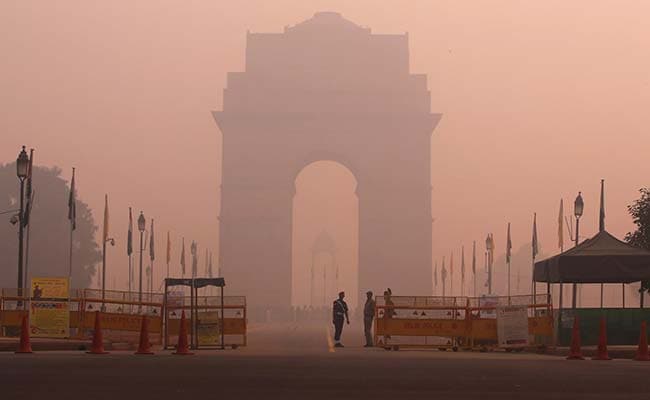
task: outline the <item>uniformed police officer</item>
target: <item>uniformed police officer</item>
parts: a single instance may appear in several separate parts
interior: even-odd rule
[[[364,306],[364,330],[366,341],[365,347],[373,347],[373,339],[371,331],[374,317],[375,313],[375,301],[373,298],[373,292],[368,290],[367,294],[367,298],[366,302]]]
[[[335,347],[344,347],[340,341],[343,328],[344,320],[345,320],[349,326],[348,306],[344,300],[345,294],[343,291],[339,293],[338,299],[334,301],[333,306],[333,323],[335,327]]]

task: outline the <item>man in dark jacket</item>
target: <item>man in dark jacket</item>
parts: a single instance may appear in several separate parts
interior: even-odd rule
[[[344,347],[340,341],[343,328],[344,320],[349,324],[348,307],[344,300],[345,293],[340,291],[338,299],[334,301],[333,306],[333,323],[335,327],[335,347]]]

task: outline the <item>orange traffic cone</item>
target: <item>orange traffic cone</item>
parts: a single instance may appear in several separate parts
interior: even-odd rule
[[[607,343],[606,321],[604,315],[600,321],[600,328],[599,341],[596,355],[591,360],[610,360],[612,359],[608,356]]]
[[[572,336],[570,352],[568,356],[567,355],[567,360],[584,360],[581,350],[581,343],[579,327],[579,317],[576,315],[574,318],[574,323],[572,331]]]
[[[189,351],[187,332],[185,313],[183,309],[181,316],[179,332],[178,341],[176,351],[171,354],[178,355],[191,355],[195,354]]]
[[[95,325],[94,329],[93,340],[91,350],[86,353],[90,354],[109,354],[104,350],[103,343],[103,335],[101,329],[101,315],[100,311],[95,311]]]
[[[647,332],[646,325],[646,321],[642,321],[641,326],[640,335],[637,353],[634,360],[639,361],[650,361],[650,356],[648,350]]]
[[[14,353],[19,354],[28,354],[33,353],[31,346],[30,337],[28,315],[24,315],[22,319],[21,331],[19,349]]]
[[[149,341],[148,326],[148,321],[146,315],[142,315],[142,320],[140,336],[139,346],[137,350],[134,354],[139,355],[150,355],[155,354],[151,350],[151,345]]]

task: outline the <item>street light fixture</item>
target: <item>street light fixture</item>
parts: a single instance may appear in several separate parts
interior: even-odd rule
[[[24,202],[25,180],[28,176],[29,162],[29,158],[26,152],[26,147],[22,145],[22,149],[16,161],[17,169],[17,176],[20,182],[20,208],[18,216],[19,228],[19,242],[18,265],[18,274],[17,281],[18,297],[22,297],[23,279],[23,257],[24,247],[23,243],[24,233],[24,226],[23,222],[24,218]]]
[[[23,180],[27,177],[28,173],[29,162],[29,158],[26,152],[26,147],[22,145],[22,149],[17,159],[17,175],[19,179]]]
[[[140,246],[139,269],[139,308],[141,311],[142,303],[142,297],[143,291],[142,293],[143,271],[143,238],[144,232],[146,228],[146,221],[142,211],[141,212],[138,218],[138,227],[140,234]]]
[[[579,193],[575,200],[574,205],[574,214],[576,218],[580,218],[583,214],[584,208],[584,202],[580,191]]]
[[[578,246],[579,242],[579,221],[584,211],[584,202],[580,191],[574,202],[574,214],[576,218],[575,246]],[[572,308],[575,309],[577,302],[577,284],[573,282],[572,299]]]

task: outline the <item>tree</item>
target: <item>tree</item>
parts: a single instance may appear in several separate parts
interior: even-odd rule
[[[29,278],[35,276],[67,276],[69,268],[70,226],[67,203],[70,189],[61,176],[61,169],[56,167],[50,168],[34,166],[33,177],[33,185],[35,192],[35,199],[29,224],[30,231],[29,258]],[[101,253],[95,239],[96,227],[89,206],[77,197],[77,226],[74,233],[73,250],[72,285],[76,288],[86,288],[95,272],[96,265],[101,259]],[[2,214],[0,219],[0,285],[4,288],[15,288],[17,283],[18,227],[9,223],[12,214]],[[16,168],[15,163],[0,165],[0,212],[19,208],[19,182],[16,176]]]
[[[628,206],[628,211],[632,217],[634,223],[637,227],[637,230],[633,232],[628,232],[625,237],[625,240],[633,246],[650,250],[650,188],[640,188],[641,197],[632,204]],[[646,292],[650,292],[650,281],[642,281],[639,291],[642,294]]]

